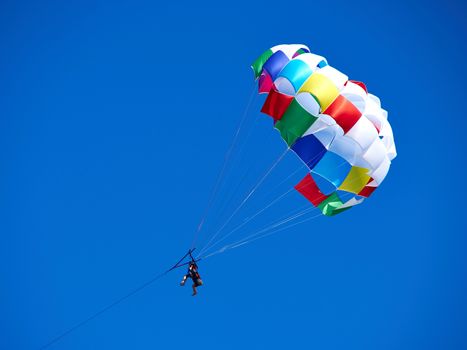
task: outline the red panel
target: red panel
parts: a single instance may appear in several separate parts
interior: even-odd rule
[[[367,186],[365,186],[358,194],[359,196],[368,197],[375,191],[377,187]]]
[[[352,80],[348,80],[351,82],[359,86],[364,89],[367,94],[368,92],[366,85],[362,82]]]
[[[267,72],[263,72],[260,77],[259,79],[258,86],[259,93],[269,93],[269,92],[273,87],[274,85],[271,77]]]
[[[313,179],[309,173],[294,187],[299,192],[305,197],[315,206],[317,206],[327,198],[329,197],[321,192]]]
[[[286,95],[281,93],[276,90],[272,89],[269,93],[267,98],[261,110],[261,112],[269,115],[276,120],[280,120],[293,99],[293,96]]]
[[[360,111],[348,100],[344,96],[339,95],[333,102],[323,113],[329,115],[334,119],[335,119],[337,124],[341,126],[346,134],[355,124],[359,119],[361,115]]]

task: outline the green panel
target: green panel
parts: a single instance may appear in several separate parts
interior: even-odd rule
[[[333,211],[332,212],[330,215],[331,216],[333,216],[343,212],[352,208],[352,206],[348,207],[346,207],[342,209],[337,209]]]
[[[300,49],[296,52],[296,56],[295,57],[300,55],[304,53],[305,53],[309,52],[305,50],[301,48],[302,49]]]
[[[258,78],[260,75],[261,74],[264,63],[270,58],[273,53],[272,50],[268,49],[270,50],[265,51],[262,55],[255,60],[251,66],[254,72],[255,76],[255,78]]]
[[[318,118],[314,116],[307,112],[294,98],[291,103],[282,117],[276,124],[275,127],[280,131],[281,135],[286,142],[290,146],[308,130],[308,129]]]
[[[334,192],[326,199],[318,205],[324,215],[331,216],[337,214],[337,213],[345,210],[346,208],[343,209],[339,211],[339,209],[343,204],[343,203],[338,196],[336,192]]]

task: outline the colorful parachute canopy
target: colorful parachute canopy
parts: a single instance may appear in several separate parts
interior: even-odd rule
[[[389,170],[391,162],[396,156],[396,150],[392,130],[387,118],[387,113],[381,106],[379,98],[369,93],[363,83],[351,80],[344,74],[329,65],[324,57],[311,53],[308,47],[303,45],[278,45],[265,52],[251,65],[258,83],[259,93],[266,93],[267,97],[261,111],[272,117],[276,128],[286,143],[311,170],[295,188],[315,206],[319,207],[325,215],[334,215],[362,202],[367,197],[382,183]]]

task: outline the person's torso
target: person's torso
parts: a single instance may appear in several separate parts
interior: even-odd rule
[[[197,270],[195,269],[190,269],[189,271],[189,275],[193,280],[198,279],[200,279],[200,276]]]

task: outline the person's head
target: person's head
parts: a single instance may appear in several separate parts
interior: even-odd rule
[[[192,268],[196,269],[197,267],[196,263],[193,261],[191,262],[190,263],[190,268]]]

